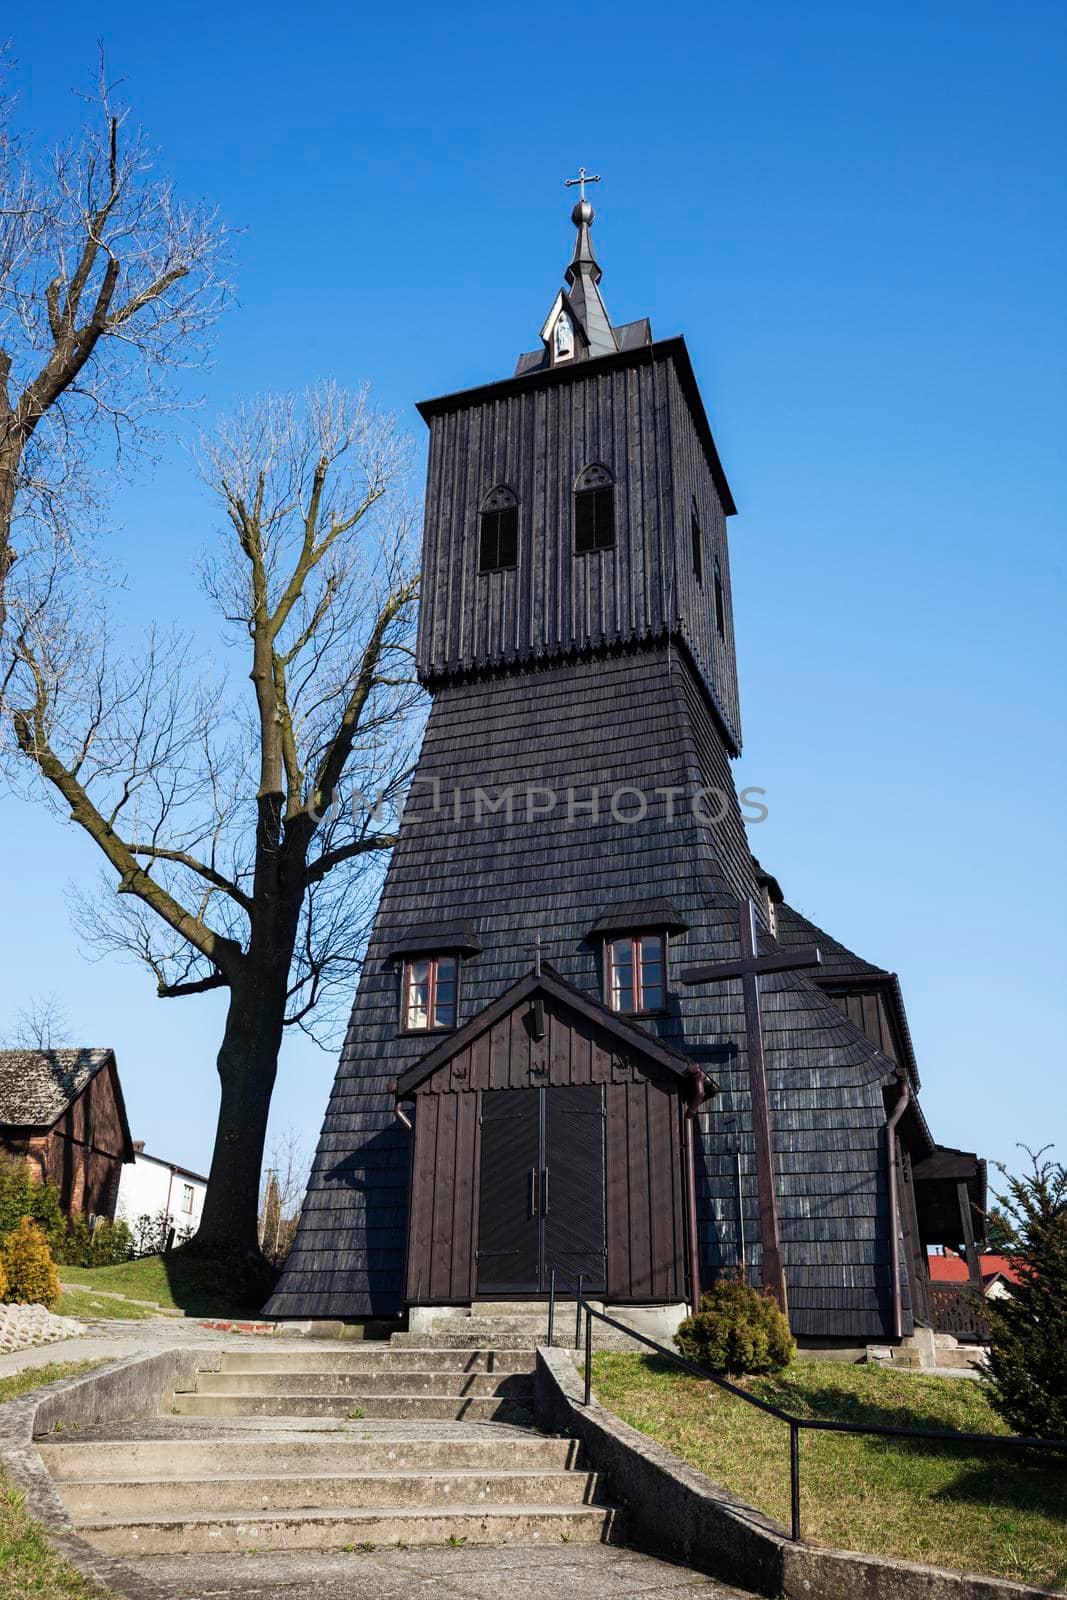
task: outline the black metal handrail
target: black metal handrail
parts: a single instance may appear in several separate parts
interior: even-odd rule
[[[1005,1448],[1023,1448],[1067,1452],[1067,1439],[1047,1439],[1010,1435],[995,1435],[945,1430],[844,1422],[822,1419],[796,1417],[770,1402],[763,1401],[722,1376],[692,1361],[592,1306],[579,1291],[577,1317],[585,1310],[584,1405],[590,1405],[592,1398],[592,1322],[594,1318],[638,1341],[700,1379],[709,1381],[788,1425],[790,1440],[791,1539],[801,1543],[799,1434],[801,1429],[882,1437],[903,1438]]]
[[[576,1278],[558,1267],[552,1266],[550,1273],[548,1326],[547,1342],[549,1347],[553,1347],[556,1295],[556,1281],[558,1276],[567,1280],[577,1291],[576,1304],[574,1349],[580,1348],[581,1340],[581,1314],[583,1303],[583,1287],[586,1274],[580,1272]]]

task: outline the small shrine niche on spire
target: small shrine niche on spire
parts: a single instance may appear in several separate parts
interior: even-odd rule
[[[583,166],[577,177],[564,180],[565,187],[579,187],[579,198],[570,215],[577,232],[572,258],[565,272],[566,285],[557,295],[541,329],[542,350],[520,357],[516,372],[521,373],[547,366],[558,366],[612,354],[632,346],[651,342],[651,331],[646,319],[617,328],[612,325],[599,290],[602,273],[593,248],[591,228],[595,215],[594,208],[586,196],[586,185],[601,182],[600,174],[589,174]]]

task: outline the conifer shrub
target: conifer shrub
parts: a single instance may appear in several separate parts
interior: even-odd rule
[[[54,1249],[66,1232],[66,1218],[63,1214],[59,1189],[53,1182],[36,1182],[28,1162],[20,1157],[0,1156],[0,1240],[15,1229],[24,1217],[29,1216],[39,1223]]]
[[[774,1300],[736,1277],[722,1279],[701,1298],[700,1309],[681,1323],[675,1335],[675,1343],[687,1358],[716,1372],[733,1375],[778,1373],[789,1364],[795,1352],[795,1344],[787,1319]]]
[[[0,1243],[0,1257],[7,1276],[6,1301],[15,1303],[44,1305],[52,1310],[58,1302],[61,1290],[58,1276],[45,1233],[31,1217],[25,1217]]]
[[[1067,1166],[1043,1159],[1043,1151],[1028,1151],[1032,1169],[1017,1178],[1000,1169],[1007,1180],[1007,1194],[999,1195],[1001,1226],[1007,1225],[1003,1243],[1020,1279],[1009,1297],[987,1299],[983,1307],[991,1328],[991,1343],[985,1364],[989,1401],[995,1411],[1014,1431],[1027,1436],[1067,1438]]]
[[[77,1214],[65,1222],[65,1228],[57,1242],[53,1244],[53,1254],[57,1262],[67,1265],[89,1268],[117,1265],[130,1260],[134,1253],[132,1233],[127,1224],[121,1218],[112,1223],[100,1217],[91,1230],[85,1215]]]

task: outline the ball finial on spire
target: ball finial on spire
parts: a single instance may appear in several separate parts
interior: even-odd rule
[[[577,227],[590,225],[594,219],[595,215],[594,209],[590,202],[583,198],[574,207],[571,214],[572,223]]]

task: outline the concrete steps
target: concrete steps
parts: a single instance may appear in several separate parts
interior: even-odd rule
[[[413,1363],[410,1369],[383,1368],[360,1371],[285,1372],[250,1370],[200,1374],[197,1381],[197,1395],[253,1395],[288,1396],[296,1394],[345,1396],[354,1395],[429,1395],[467,1397],[512,1397],[527,1400],[531,1393],[530,1372],[512,1373],[469,1371],[450,1371],[440,1368],[425,1369]]]
[[[335,1417],[339,1419],[388,1418],[410,1420],[507,1421],[518,1423],[529,1422],[528,1391],[514,1396],[471,1397],[449,1394],[367,1394],[362,1392],[345,1395],[314,1393],[191,1393],[175,1395],[171,1409],[173,1415],[212,1418],[243,1417]]]
[[[418,1507],[336,1510],[308,1509],[289,1515],[269,1511],[231,1515],[210,1512],[185,1514],[179,1518],[94,1518],[78,1524],[78,1532],[97,1548],[114,1555],[137,1556],[210,1552],[214,1555],[247,1551],[318,1551],[395,1546],[575,1543],[604,1542],[612,1537],[616,1513],[609,1507],[566,1508],[553,1505],[498,1507],[455,1504],[446,1510]]]
[[[598,1474],[582,1467],[577,1441],[540,1436],[528,1426],[534,1351],[478,1347],[417,1349],[383,1345],[301,1351],[237,1350],[207,1357],[189,1389],[165,1399],[159,1420],[124,1440],[121,1423],[101,1436],[42,1440],[38,1447],[78,1532],[101,1551],[129,1558],[276,1551],[322,1552],[392,1546],[588,1543],[618,1539],[621,1526]],[[339,1419],[335,1429],[314,1423],[320,1417]]]
[[[123,1520],[195,1513],[350,1509],[354,1507],[422,1507],[543,1505],[574,1506],[596,1503],[598,1486],[596,1473],[561,1469],[533,1470],[437,1470],[416,1474],[408,1472],[208,1473],[176,1479],[139,1476],[106,1477],[64,1484],[63,1497],[71,1516],[83,1524],[98,1519],[110,1520],[117,1506],[123,1507]]]
[[[226,1438],[168,1438],[90,1443],[39,1441],[37,1449],[56,1482],[65,1485],[106,1480],[117,1473],[176,1482],[213,1473],[232,1475],[247,1469],[273,1475],[350,1472],[355,1473],[456,1471],[493,1471],[505,1464],[523,1472],[564,1470],[577,1467],[580,1451],[576,1441],[510,1429],[504,1441],[496,1432],[456,1429],[446,1436],[436,1432],[430,1437],[395,1437],[384,1431],[365,1436],[345,1430],[343,1437],[321,1435]]]
[[[212,1418],[239,1417],[283,1417],[394,1418],[406,1420],[526,1421],[532,1398],[533,1352],[504,1354],[483,1350],[457,1353],[446,1349],[412,1354],[383,1345],[380,1349],[337,1350],[270,1356],[256,1352],[225,1352],[219,1372],[198,1372],[193,1389],[173,1395],[172,1415]]]

